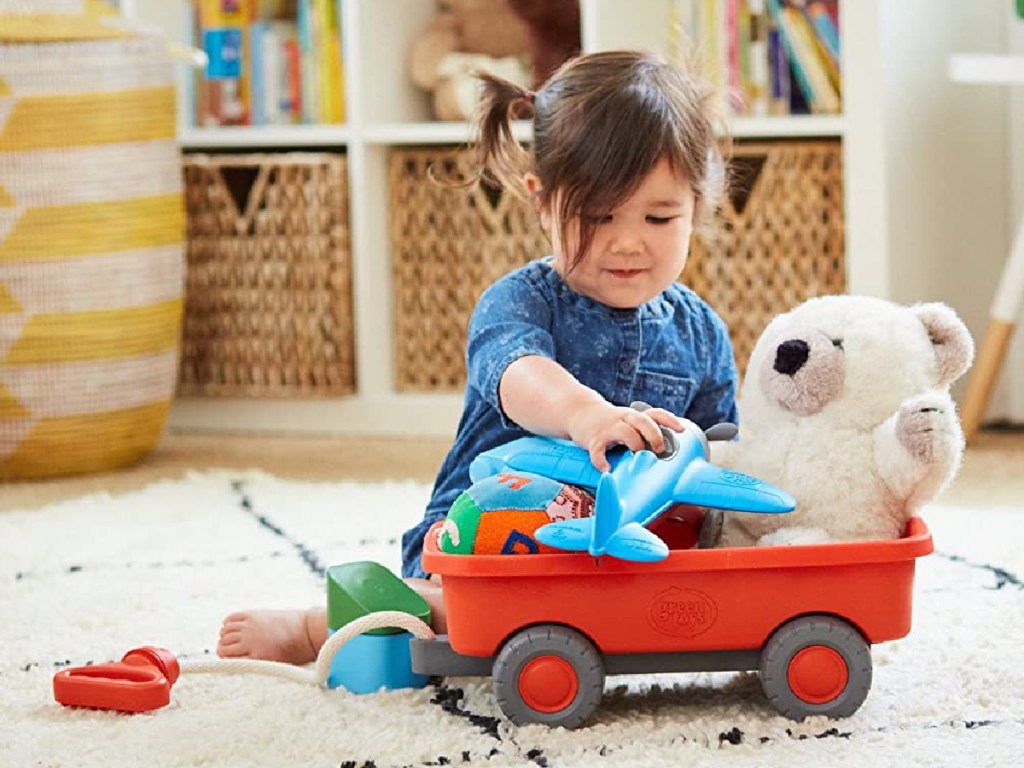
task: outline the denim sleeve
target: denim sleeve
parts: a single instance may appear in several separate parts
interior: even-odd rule
[[[421,559],[425,536],[432,525],[439,519],[444,516],[443,512],[440,517],[428,513],[420,523],[405,532],[402,537],[402,563],[401,574],[403,578],[430,578],[422,566]]]
[[[738,414],[736,404],[736,396],[738,377],[734,352],[726,325],[719,316],[709,308],[705,308],[704,324],[707,343],[707,355],[705,376],[700,388],[687,413],[687,417],[700,424],[712,425],[720,422],[727,421],[738,425]]]
[[[552,309],[541,290],[523,279],[511,279],[505,278],[492,285],[481,297],[470,320],[468,334],[466,360],[469,386],[475,388],[484,400],[500,414],[503,427],[514,427],[501,408],[498,387],[504,372],[512,362],[524,356],[535,355],[555,359],[555,344],[551,333]]]

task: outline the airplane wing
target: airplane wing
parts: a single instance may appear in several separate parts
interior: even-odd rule
[[[601,472],[594,467],[586,451],[567,440],[539,437],[525,437],[480,454],[471,464],[470,475],[474,482],[491,475],[510,470],[534,473],[557,481],[590,489],[596,488],[601,476]],[[609,462],[614,461],[610,451]]]
[[[676,484],[673,496],[675,501],[682,503],[737,511],[761,513],[782,513],[792,511],[796,506],[795,499],[788,493],[766,482],[742,473],[721,468],[699,459],[690,463]]]

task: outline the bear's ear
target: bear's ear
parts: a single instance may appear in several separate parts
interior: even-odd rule
[[[915,304],[911,309],[925,327],[933,346],[936,358],[937,373],[940,385],[948,385],[957,379],[970,367],[974,354],[974,342],[966,326],[953,309],[941,302]]]

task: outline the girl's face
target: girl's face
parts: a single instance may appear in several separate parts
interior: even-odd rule
[[[573,290],[613,308],[634,308],[658,295],[678,278],[686,262],[693,227],[695,196],[688,181],[675,175],[666,159],[662,159],[653,167],[630,198],[598,222],[591,247],[586,258],[570,270],[578,244],[578,226],[570,226],[567,242],[560,242],[560,228],[552,204],[540,209],[541,221],[553,243],[555,269]],[[527,177],[527,187],[532,192],[538,191],[535,177]]]

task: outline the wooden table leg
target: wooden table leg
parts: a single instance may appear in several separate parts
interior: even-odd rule
[[[1008,348],[1014,328],[1014,324],[991,318],[971,372],[960,413],[962,426],[967,443],[971,441],[979,428]]]
[[[966,440],[970,442],[979,428],[1007,351],[1018,318],[1024,303],[1024,218],[1021,219],[1009,256],[1004,267],[990,312],[989,324],[971,372],[961,409],[961,421]]]

